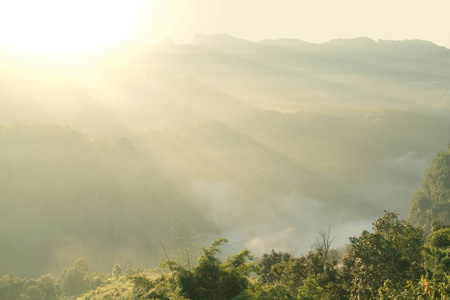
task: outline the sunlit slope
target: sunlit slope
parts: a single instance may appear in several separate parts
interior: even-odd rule
[[[149,153],[155,158],[155,164],[165,168],[171,173],[170,178],[183,178],[187,184],[192,184],[192,180],[201,180],[209,182],[228,182],[238,187],[243,196],[243,203],[256,204],[260,205],[265,199],[272,199],[291,192],[296,191],[306,197],[319,199],[324,202],[331,202],[335,197],[346,198],[339,192],[339,188],[335,185],[322,174],[317,174],[300,164],[298,160],[291,159],[283,154],[232,128],[222,121],[212,121],[198,126],[183,134],[178,134],[168,131],[157,134],[153,132],[143,137],[144,145]],[[330,189],[322,189],[325,184]]]
[[[159,245],[158,238],[167,238],[174,217],[192,223],[199,232],[215,230],[190,204],[188,197],[177,189],[152,166],[128,140],[122,139],[117,142],[110,142],[106,140],[89,140],[78,132],[64,127],[50,126],[22,127],[0,128],[0,238],[2,242],[0,265],[2,273],[33,274],[57,270],[80,256],[90,260],[95,269],[108,270],[116,261],[131,262],[152,266],[158,262]]]
[[[187,46],[175,48],[162,56],[164,64],[176,61],[176,73],[193,74],[200,80],[236,96],[249,103],[267,108],[290,110],[297,110],[308,105],[321,106],[367,106],[372,107],[382,105],[401,107],[407,106],[416,108],[433,107],[448,107],[450,81],[449,83],[450,50],[425,41],[375,41],[363,38],[352,40],[337,40],[322,44],[311,44],[294,40],[265,40],[256,43],[237,39],[226,35],[206,36],[195,36],[193,43],[197,47]]]
[[[101,58],[86,55],[82,57],[70,57],[65,61],[54,61],[47,59],[7,56],[3,56],[4,67],[0,72],[0,77],[3,83],[0,87],[1,106],[0,117],[3,123],[13,123],[17,122],[36,123],[68,124],[89,133],[117,136],[129,136],[155,128],[159,129],[167,127],[184,128],[215,119],[227,120],[246,112],[252,107],[220,91],[201,83],[193,77],[174,74],[167,74],[169,70],[155,67],[151,61],[145,64],[138,57],[108,56]]]
[[[262,247],[285,247],[307,249],[301,242],[314,232],[314,226],[332,225],[337,232],[344,229],[360,227],[364,221],[373,219],[376,213],[386,208],[406,215],[410,199],[421,180],[423,172],[439,148],[445,146],[450,137],[450,118],[442,114],[396,110],[381,110],[368,113],[357,112],[299,113],[294,114],[271,111],[255,111],[237,119],[229,125],[218,121],[206,123],[184,133],[169,131],[153,131],[142,137],[144,151],[152,154],[159,169],[164,169],[166,176],[181,184],[180,189],[191,193],[206,216],[231,236],[252,247],[251,241],[256,238],[263,240]],[[293,235],[290,244],[286,244],[288,232]]]
[[[348,193],[346,201],[351,203],[350,207],[341,207],[342,203],[341,197],[335,194],[334,201],[337,211],[355,211],[354,218],[359,218],[366,213],[371,214],[376,207],[393,210],[406,214],[409,199],[420,181],[424,170],[432,159],[436,151],[445,146],[450,138],[450,118],[444,114],[387,109],[366,113],[359,111],[355,112],[331,111],[327,113],[284,113],[272,111],[253,112],[244,117],[236,119],[233,126],[260,143],[298,163],[315,174],[319,174]],[[326,190],[334,191],[335,187],[325,184],[320,187]]]
[[[337,179],[344,183],[347,176],[354,180],[363,181],[367,179],[364,175],[366,171],[373,168],[373,163],[378,160],[401,155],[413,151],[420,157],[439,149],[439,145],[446,143],[446,139],[450,138],[449,131],[450,119],[446,114],[392,109],[378,109],[380,110],[364,111],[327,110],[323,112],[285,113],[274,111],[254,111],[242,117],[235,119],[231,124],[240,131],[274,150],[308,166],[312,169]]]
[[[254,108],[260,108],[294,112],[306,109],[322,109],[326,107],[377,108],[381,106],[411,109],[448,110],[450,98],[450,50],[424,41],[375,41],[365,38],[350,40],[336,40],[321,44],[312,44],[294,40],[265,40],[258,42],[251,42],[224,35],[210,36],[195,36],[191,44],[177,45],[169,41],[155,45],[137,47],[121,53],[106,53],[102,55],[77,55],[64,57],[57,60],[46,57],[29,57],[0,51],[0,61],[3,67],[0,71],[2,108],[0,114],[1,122],[44,122],[69,124],[86,131],[118,135],[144,132],[150,128],[162,128],[168,126],[185,127],[216,119],[228,120]]]

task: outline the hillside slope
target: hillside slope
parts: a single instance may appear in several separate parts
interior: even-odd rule
[[[409,212],[409,221],[413,224],[420,226],[425,229],[426,232],[430,232],[433,221],[438,221],[444,224],[450,224],[450,150],[443,152],[439,152],[432,164],[430,168],[427,169],[420,187],[414,195]]]

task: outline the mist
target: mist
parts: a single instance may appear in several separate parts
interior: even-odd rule
[[[370,228],[370,224],[387,210],[406,216],[410,201],[437,151],[445,148],[450,140],[450,50],[427,41],[416,40],[392,41],[363,38],[334,40],[319,44],[287,39],[252,42],[225,35],[196,35],[191,43],[177,44],[170,40],[151,45],[136,45],[102,54],[67,54],[57,58],[0,50],[0,251],[0,275],[11,273],[27,276],[56,272],[82,256],[89,261],[93,270],[106,271],[116,262],[154,268],[163,254],[159,242],[170,240],[170,228],[174,218],[190,226],[206,241],[225,236],[237,250],[247,246],[257,256],[272,249],[300,253],[308,252],[319,229],[329,227],[336,238],[334,247],[345,247],[349,236]]]

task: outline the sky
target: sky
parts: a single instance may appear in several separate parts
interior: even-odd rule
[[[450,2],[446,0],[432,0],[428,1],[380,0],[375,1],[363,0],[308,0],[263,0],[169,0],[165,1],[147,0],[146,3],[154,3],[146,6],[146,15],[151,17],[144,21],[149,24],[143,32],[148,38],[157,40],[168,36],[179,43],[189,42],[196,33],[210,34],[225,33],[241,38],[253,40],[287,38],[298,39],[310,42],[319,43],[338,38],[351,38],[365,36],[375,39],[390,39],[394,40],[411,39],[419,39],[430,40],[440,45],[450,47],[450,35],[446,29],[450,27],[450,19],[447,14],[450,9]]]
[[[144,43],[152,43],[171,38],[177,43],[189,43],[196,33],[209,34],[226,33],[236,37],[251,40],[289,38],[319,43],[338,38],[352,38],[364,36],[377,40],[382,39],[393,40],[416,39],[429,40],[437,44],[450,48],[450,35],[446,29],[450,27],[450,19],[447,14],[450,9],[450,2],[446,0],[413,1],[393,0],[316,0],[312,1],[300,0],[210,0],[98,0],[94,1],[82,0],[73,1],[47,0],[17,0],[15,1],[1,1],[0,6],[0,45],[24,50],[56,52],[67,52],[93,49],[123,44],[128,41]]]

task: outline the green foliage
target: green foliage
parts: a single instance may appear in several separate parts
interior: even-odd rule
[[[43,299],[49,299],[47,300],[57,299],[61,292],[60,287],[55,278],[50,274],[46,274],[38,278],[37,282],[37,286],[40,291],[40,294]]]
[[[245,250],[235,256],[229,257],[223,264],[217,256],[221,251],[217,248],[228,241],[225,239],[219,239],[212,243],[211,247],[203,249],[203,254],[199,259],[199,264],[190,271],[180,266],[176,266],[175,270],[175,274],[181,288],[181,294],[190,299],[230,299],[237,296],[247,288],[249,284],[247,276],[252,270],[252,264],[246,262],[252,259],[248,250]]]
[[[423,231],[409,224],[404,221],[398,220],[398,215],[387,211],[384,216],[373,223],[373,234],[365,230],[359,238],[354,237],[350,239],[351,245],[344,261],[346,269],[348,283],[351,288],[351,298],[356,299],[373,299],[378,293],[378,289],[382,287],[385,281],[389,279],[391,284],[397,289],[401,289],[410,281],[418,280],[423,273],[423,269],[422,265],[423,259],[422,254],[423,244]]]
[[[303,300],[318,300],[322,299],[323,288],[321,287],[316,279],[312,278],[307,278],[299,288],[298,291],[298,299]]]
[[[257,283],[252,284],[249,288],[249,290],[247,293],[251,299],[265,300],[282,299],[295,299],[294,294],[290,290],[290,288],[281,282],[277,282],[265,284]]]
[[[225,239],[219,239],[212,243],[210,247],[203,249],[203,255],[199,257],[199,262],[197,266],[189,268],[183,263],[179,263],[171,260],[166,260],[162,265],[170,268],[171,274],[163,275],[155,279],[151,279],[147,276],[143,274],[135,275],[130,277],[134,284],[135,288],[134,297],[137,299],[230,299],[234,297],[240,296],[240,299],[245,299],[249,281],[248,277],[249,273],[255,270],[254,264],[247,262],[252,259],[248,250],[245,250],[233,256],[227,258],[226,262],[222,262],[217,256],[221,251],[217,248],[228,241]]]
[[[272,251],[270,254],[264,254],[261,262],[259,271],[261,283],[267,287],[261,289],[261,295],[266,295],[278,291],[289,298],[294,297],[300,297],[300,295],[306,299],[315,295],[321,299],[333,299],[345,297],[346,293],[342,287],[342,279],[339,273],[336,260],[332,260],[326,261],[324,252],[322,248],[318,248],[314,251],[310,251],[307,255],[297,258],[292,257],[286,253]],[[321,288],[314,289],[315,284]]]
[[[450,246],[449,242],[450,238],[450,228],[447,226],[433,226],[433,230],[428,239],[428,243],[423,251],[424,263],[424,267],[427,272],[426,280],[429,282],[430,292],[435,296],[444,297],[450,297],[450,286],[449,282],[450,276]]]
[[[191,299],[230,299],[239,295],[245,291],[249,285],[248,274],[255,270],[254,266],[247,261],[252,259],[248,250],[245,250],[238,254],[227,258],[226,262],[222,262],[217,256],[221,251],[217,248],[228,241],[225,239],[219,239],[212,243],[210,247],[203,249],[203,255],[200,256],[198,265],[192,268],[188,268],[184,265],[170,260],[165,261],[164,265],[168,266],[172,270],[173,276],[168,282],[176,283],[176,287],[171,290],[179,290],[179,295]],[[152,281],[141,278],[135,278],[139,296],[153,290],[157,285]]]
[[[450,277],[447,277],[440,281],[427,279],[423,276],[420,280],[415,282],[409,281],[404,288],[400,289],[396,288],[389,279],[385,281],[382,287],[378,290],[378,295],[376,299],[381,299],[385,300],[390,299],[406,300],[413,299],[427,300],[438,299],[449,299],[450,295]]]
[[[439,152],[433,162],[431,166],[426,172],[420,188],[415,194],[411,202],[409,217],[409,221],[413,224],[422,227],[428,234],[431,230],[432,222],[435,220],[445,223],[450,223],[450,149],[446,152]]]
[[[273,250],[269,253],[263,254],[261,261],[259,265],[261,268],[260,272],[261,276],[261,282],[264,284],[268,283],[272,283],[276,280],[277,276],[272,272],[272,268],[281,263],[285,263],[291,261],[291,254],[286,252],[276,252]]]
[[[441,249],[448,249],[450,246],[450,228],[444,228],[433,232],[431,236],[429,238],[429,245],[436,248]]]
[[[98,274],[102,279],[102,285],[96,286],[91,285],[90,289],[74,297],[69,297],[70,299],[83,300],[104,300],[108,299],[113,300],[128,300],[132,298],[134,285],[131,279],[124,277],[117,278],[113,277],[108,274]]]
[[[173,276],[171,275],[164,274],[152,279],[146,274],[139,274],[129,277],[132,281],[134,286],[133,299],[159,299],[168,300],[174,299],[178,300],[187,299],[180,295],[180,288],[177,284],[177,282]]]
[[[88,271],[89,267],[88,263],[85,259],[81,258],[76,261],[72,267],[63,270],[60,274],[60,281],[64,292],[68,295],[75,295],[80,293],[84,291],[89,288],[89,284]]]
[[[18,278],[12,275],[6,275],[0,278],[0,299],[7,300],[23,299],[48,300],[59,299],[61,295],[61,289],[56,279],[51,274],[46,274],[35,280],[33,279]]]
[[[222,261],[220,257],[220,247],[228,240],[222,239],[214,241],[208,248],[204,248],[197,265],[190,268],[183,262],[167,260],[161,265],[169,267],[170,272],[142,271],[134,271],[128,266],[127,276],[121,276],[121,268],[119,264],[114,265],[112,274],[89,273],[89,263],[84,259],[77,260],[72,267],[64,269],[57,280],[52,275],[44,275],[36,279],[23,279],[8,275],[0,278],[0,296],[2,300],[31,299],[41,300],[64,299],[91,300],[109,299],[126,300],[132,299],[201,300],[209,299],[228,300],[274,300],[283,299],[287,300],[384,299],[450,299],[450,263],[449,252],[450,226],[436,223],[426,245],[424,244],[423,231],[399,219],[397,214],[387,211],[384,216],[373,223],[373,233],[364,230],[359,238],[350,238],[351,244],[342,262],[337,260],[333,249],[328,249],[328,260],[322,246],[300,257],[293,257],[290,253],[272,251],[263,255],[259,265],[254,265],[249,251],[245,250]]]

